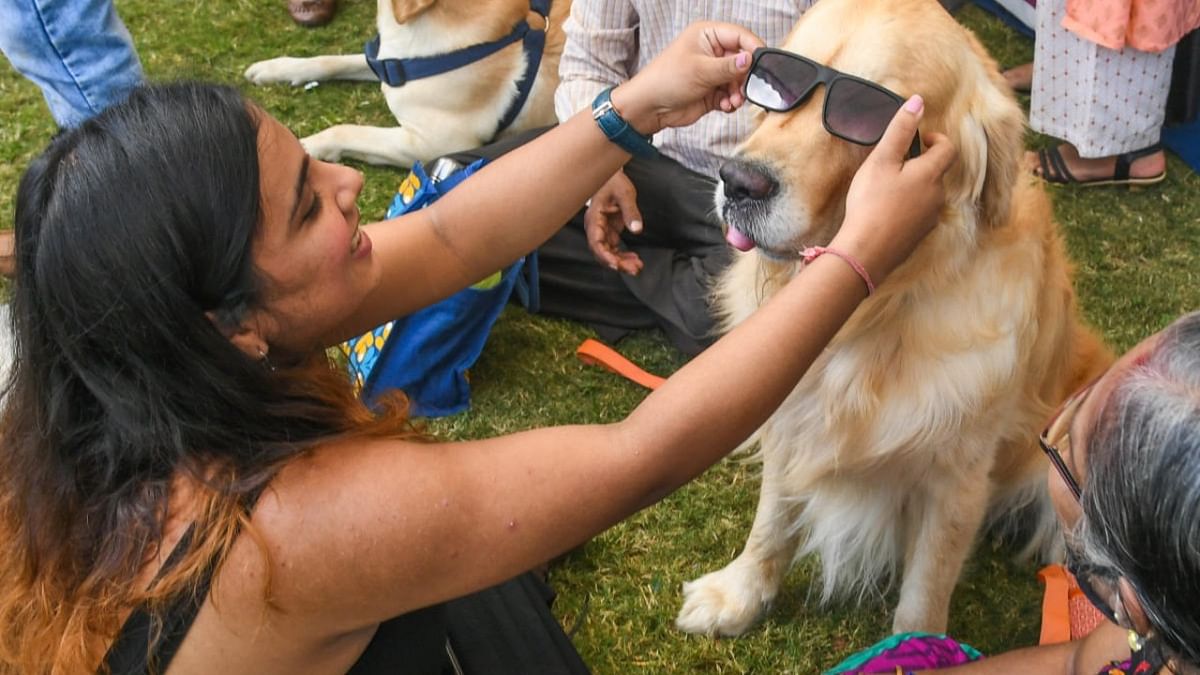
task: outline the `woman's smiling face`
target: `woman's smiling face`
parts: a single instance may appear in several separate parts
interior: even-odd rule
[[[253,243],[253,260],[265,283],[261,307],[253,313],[252,326],[267,343],[289,352],[303,353],[325,345],[325,337],[350,313],[371,286],[374,275],[371,240],[359,226],[360,217],[356,202],[363,185],[363,176],[355,169],[310,158],[294,135],[270,115],[257,110],[260,120],[258,139],[262,219]]]

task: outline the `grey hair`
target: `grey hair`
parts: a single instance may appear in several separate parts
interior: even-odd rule
[[[1084,515],[1077,532],[1087,562],[1112,570],[1131,583],[1151,625],[1171,658],[1190,671],[1200,665],[1200,565],[1200,311],[1182,317],[1167,328],[1144,362],[1133,365],[1117,384],[1098,415],[1088,443],[1088,477],[1083,496]]]

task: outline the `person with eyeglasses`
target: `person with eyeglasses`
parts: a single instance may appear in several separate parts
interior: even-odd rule
[[[399,395],[368,410],[326,348],[478,282],[545,240],[631,155],[632,138],[738,108],[757,36],[733,25],[705,21],[688,28],[638,75],[610,91],[606,106],[580,114],[480,170],[433,205],[379,226],[362,226],[357,203],[364,177],[352,168],[309,158],[292,132],[232,88],[192,83],[139,87],[127,100],[54,139],[21,178],[16,202],[17,268],[13,307],[16,361],[4,401],[0,459],[0,673],[113,673],[577,673],[587,671],[527,571],[665,496],[740,445],[783,399],[874,285],[882,283],[933,226],[945,196],[941,180],[957,156],[946,137],[930,134],[920,158],[904,159],[924,107],[919,96],[906,101],[850,186],[843,225],[829,248],[751,318],[672,376],[620,423],[549,427],[458,443],[436,442],[410,423]]]
[[[924,673],[982,675],[993,673],[1021,673],[1091,675],[1181,675],[1200,671],[1200,312],[1192,312],[1131,349],[1097,380],[1069,398],[1053,417],[1039,440],[1049,460],[1049,490],[1065,534],[1066,566],[1089,601],[1107,620],[1081,640],[1017,650],[954,667],[924,670],[935,663],[887,653],[889,646],[846,660],[855,667],[835,667],[833,673]],[[978,657],[972,650],[947,650],[945,663],[957,663]],[[941,644],[942,638],[921,638]]]

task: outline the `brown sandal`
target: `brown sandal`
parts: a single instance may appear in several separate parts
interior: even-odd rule
[[[307,27],[316,27],[324,25],[330,22],[336,13],[338,0],[288,0],[288,10],[291,17],[297,24]]]

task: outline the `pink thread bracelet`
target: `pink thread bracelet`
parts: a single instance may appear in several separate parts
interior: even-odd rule
[[[847,262],[854,271],[860,276],[867,286],[868,295],[874,294],[875,286],[866,270],[858,261],[848,254],[836,249],[829,247],[816,246],[805,248],[801,253],[805,263],[810,263],[822,254],[828,253],[836,256]]]

